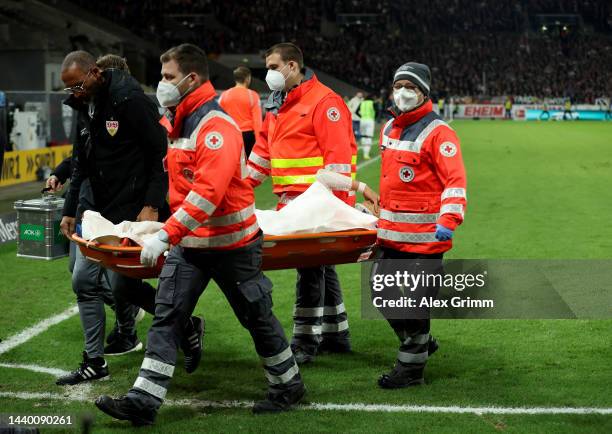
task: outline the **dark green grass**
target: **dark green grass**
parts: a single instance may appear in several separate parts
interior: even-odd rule
[[[611,321],[561,320],[549,321],[489,320],[435,320],[432,328],[442,347],[428,364],[425,387],[399,391],[383,391],[374,386],[377,376],[392,366],[398,342],[385,322],[360,320],[359,265],[338,266],[349,313],[354,353],[346,356],[323,356],[302,371],[308,390],[308,400],[319,403],[383,403],[400,405],[525,406],[559,407],[566,406],[612,407]],[[461,138],[468,174],[468,211],[465,224],[457,230],[455,249],[447,256],[457,258],[611,258],[611,230],[606,221],[612,210],[609,189],[612,174],[608,166],[612,160],[612,126],[593,123],[456,122],[452,124]],[[156,428],[144,432],[268,432],[364,432],[416,431],[423,432],[611,432],[611,416],[495,416],[302,411],[276,416],[254,417],[245,409],[220,410],[162,407]],[[190,376],[182,371],[180,358],[168,399],[255,400],[263,396],[265,384],[249,335],[242,329],[218,289],[211,284],[195,310],[207,319],[206,354],[200,369]],[[14,247],[5,247],[0,250],[0,323],[5,337],[68,307],[74,300],[64,259],[48,263],[14,258]],[[30,363],[73,370],[79,360],[83,340],[76,316],[0,357],[1,362]],[[128,432],[131,427],[100,414],[92,404],[9,400],[0,398],[0,412],[53,413],[60,414],[90,412],[96,416],[96,432]],[[112,379],[92,385],[92,395],[125,393],[136,378],[143,353],[109,359]],[[53,384],[52,376],[13,369],[0,368],[0,391],[65,392]],[[275,311],[288,335],[291,331],[291,315],[294,298],[295,272],[289,270],[267,273],[274,283]],[[379,164],[374,162],[359,174],[359,178],[376,186]],[[258,208],[270,208],[274,202],[267,184],[258,191]],[[139,334],[144,340],[150,317],[139,324]]]
[[[604,433],[610,431],[612,418],[601,416],[551,415],[524,416],[453,414],[414,413],[410,414],[345,412],[331,411],[320,412],[310,411],[298,411],[282,416],[244,416],[246,410],[173,408],[160,414],[157,424],[153,427],[139,428],[136,432],[149,433],[194,433],[199,432],[236,433],[289,432],[293,433],[316,432],[370,432],[493,433],[497,432],[520,433],[532,432],[543,433]],[[64,432],[80,432],[81,422],[84,416],[92,418],[94,425],[93,433],[132,433],[136,431],[130,424],[111,420],[97,411],[92,405],[51,401],[40,402],[34,410],[29,401],[11,401],[0,397],[0,407],[10,406],[12,412],[20,414],[72,415],[76,422],[72,429],[49,428],[41,432],[59,433]]]
[[[490,121],[456,121],[452,124],[461,139],[468,176],[468,207],[465,225],[457,231],[456,246],[449,256],[463,258],[612,258],[612,229],[608,223],[612,208],[612,124],[599,122],[561,123],[525,123]]]

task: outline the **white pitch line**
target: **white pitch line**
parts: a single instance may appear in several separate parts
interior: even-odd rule
[[[323,404],[313,403],[303,409],[316,410],[358,411],[369,412],[413,413],[443,413],[466,414],[521,414],[526,415],[549,414],[612,414],[612,408],[572,407],[499,407],[495,406],[487,407],[436,406],[425,406],[409,405],[405,406],[384,404],[363,404],[359,403],[349,404],[337,404],[327,403]]]
[[[61,369],[54,368],[50,368],[36,365],[28,364],[1,363],[0,362],[0,367],[7,368],[21,369],[28,370],[34,372],[44,373],[52,375],[56,377],[60,377],[69,374],[69,372]]]
[[[381,156],[379,154],[368,160],[364,161],[357,165],[357,168],[358,170],[368,166],[373,163],[379,160]]]
[[[10,337],[0,343],[0,355],[5,353],[24,343],[49,329],[50,327],[70,318],[78,313],[78,308],[76,305],[69,308],[63,312],[43,320],[17,334]]]
[[[574,407],[484,407],[438,406],[422,406],[410,405],[406,406],[383,404],[370,404],[354,403],[350,404],[310,403],[312,404],[298,406],[299,410],[330,411],[383,412],[398,413],[440,413],[463,414],[473,414],[477,415],[488,414],[537,415],[543,414],[556,415],[572,414],[585,415],[589,414],[612,415],[612,408]],[[22,392],[0,392],[0,398],[12,398],[28,400],[56,400],[68,402],[90,402],[94,399],[85,394],[67,396],[56,393]],[[219,408],[223,409],[234,408],[249,408],[253,405],[253,401],[211,401],[190,399],[166,400],[165,405],[171,406],[201,408]]]
[[[0,355],[5,353],[24,343],[47,330],[52,326],[70,318],[78,313],[78,306],[73,306],[61,313],[41,321],[17,334],[10,337],[0,343]],[[371,159],[361,163],[356,167],[359,169],[367,166],[375,162],[380,158],[380,154]]]

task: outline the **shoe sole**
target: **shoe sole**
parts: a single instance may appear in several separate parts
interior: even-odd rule
[[[140,342],[134,347],[124,352],[116,353],[105,353],[105,356],[118,356],[126,354],[133,352],[142,350],[143,346],[142,342]]]
[[[154,423],[140,419],[132,419],[121,413],[116,413],[110,408],[104,405],[100,402],[97,399],[94,403],[97,408],[106,414],[118,420],[122,420],[129,421],[135,426],[148,426]]]

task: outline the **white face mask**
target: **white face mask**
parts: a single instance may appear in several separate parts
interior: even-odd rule
[[[159,104],[163,107],[172,107],[177,106],[185,95],[191,88],[191,85],[182,96],[178,88],[178,86],[190,75],[187,75],[175,85],[169,82],[163,81],[159,81],[157,89],[156,94]]]
[[[417,106],[419,97],[417,93],[413,90],[402,87],[403,88],[398,89],[394,89],[393,93],[393,97],[395,104],[401,112],[405,112],[409,111],[413,109]]]
[[[285,87],[286,79],[282,72],[289,64],[288,64],[280,70],[268,70],[265,80],[269,87],[273,91],[282,91]]]

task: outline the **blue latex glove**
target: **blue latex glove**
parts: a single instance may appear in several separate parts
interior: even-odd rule
[[[453,233],[453,231],[437,223],[436,228],[435,238],[440,241],[446,241],[452,239]]]

